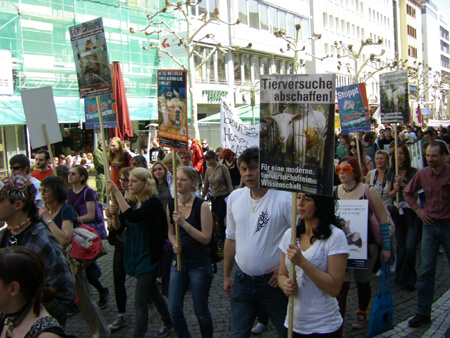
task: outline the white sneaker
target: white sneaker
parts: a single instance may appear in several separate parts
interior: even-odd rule
[[[266,326],[266,325],[263,324],[258,322],[252,329],[251,332],[253,334],[260,334],[265,330]]]

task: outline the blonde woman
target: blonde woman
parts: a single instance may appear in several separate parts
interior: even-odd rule
[[[112,225],[115,229],[119,229],[121,224],[126,227],[127,233],[124,248],[124,262],[126,273],[131,276],[137,278],[135,294],[135,302],[136,318],[133,337],[142,337],[146,335],[148,324],[148,300],[151,300],[162,318],[163,325],[155,336],[160,337],[165,336],[173,328],[167,305],[156,284],[157,268],[162,257],[164,241],[167,237],[167,221],[161,201],[158,197],[155,182],[149,171],[143,168],[135,168],[129,174],[129,201],[126,200],[115,183],[111,180],[107,182],[107,188],[114,196],[121,212],[118,219],[114,216]],[[118,215],[118,209],[110,207],[110,213]]]

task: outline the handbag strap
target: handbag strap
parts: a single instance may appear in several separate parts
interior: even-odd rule
[[[377,284],[376,293],[378,293],[381,282],[381,286],[380,295],[384,295],[386,291],[386,282],[388,282],[388,286],[390,291],[392,287],[391,284],[391,275],[390,271],[389,264],[384,261],[382,261],[382,267],[380,273],[380,277]]]

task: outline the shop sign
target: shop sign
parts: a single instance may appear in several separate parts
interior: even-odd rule
[[[202,96],[207,96],[207,102],[210,103],[220,102],[222,98],[224,98],[228,95],[228,91],[214,90],[203,90],[202,92]]]

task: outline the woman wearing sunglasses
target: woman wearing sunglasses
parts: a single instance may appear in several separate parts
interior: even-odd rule
[[[390,248],[390,228],[388,216],[384,205],[379,194],[373,187],[369,187],[361,181],[362,174],[357,159],[350,157],[345,157],[339,161],[339,163],[335,168],[335,172],[339,177],[341,184],[335,188],[334,194],[337,199],[346,200],[361,200],[370,199],[369,208],[369,213],[373,212],[376,216],[380,225],[380,229],[382,237],[382,244],[381,259],[387,262],[390,258],[391,253]],[[368,232],[368,257],[366,269],[354,269],[353,273],[356,283],[358,291],[358,302],[359,308],[357,312],[357,321],[351,326],[356,329],[363,328],[367,322],[367,309],[370,303],[371,295],[370,279],[378,253],[378,246],[375,242],[375,237],[369,226],[369,222],[367,222]],[[350,285],[351,275],[351,270],[347,270],[343,285],[339,297],[341,314],[344,319],[346,306],[346,299]],[[370,206],[374,209],[372,211]]]
[[[75,165],[70,168],[68,178],[69,187],[67,197],[67,204],[71,205],[76,211],[79,224],[89,224],[103,240],[107,235],[104,223],[94,222],[97,218],[96,211],[96,202],[97,204],[95,193],[87,184],[89,176],[87,169],[81,165]],[[102,273],[100,268],[95,261],[86,268],[86,277],[88,281],[99,293],[99,298],[98,307],[102,309],[106,308],[109,297],[109,289],[104,287],[99,280]]]
[[[391,168],[392,175],[391,182],[391,188],[389,192],[389,196],[394,199],[394,206],[391,210],[392,216],[396,226],[395,234],[397,243],[397,254],[395,278],[395,283],[401,287],[409,291],[414,291],[417,279],[416,266],[416,246],[419,234],[419,227],[420,221],[417,215],[406,202],[403,196],[403,189],[407,186],[418,170],[412,167],[408,147],[404,144],[400,144],[397,149],[398,171],[398,175],[395,175],[395,157],[393,153],[391,157],[392,161]],[[399,195],[398,202],[396,198],[397,192]]]

